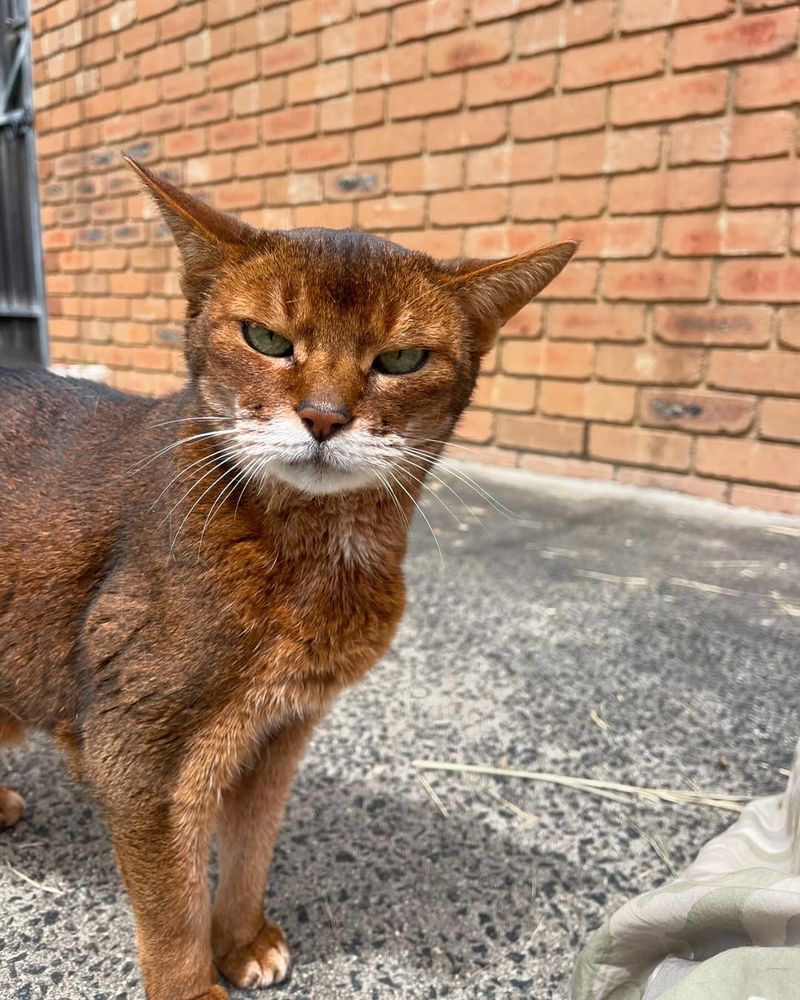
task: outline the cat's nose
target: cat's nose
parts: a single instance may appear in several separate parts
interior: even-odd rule
[[[314,438],[319,442],[326,440],[342,427],[351,422],[352,416],[348,410],[323,407],[313,404],[303,403],[297,408],[298,415]]]

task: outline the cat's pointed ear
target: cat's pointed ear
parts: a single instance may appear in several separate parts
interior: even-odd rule
[[[577,250],[578,242],[566,241],[548,245],[517,256],[496,261],[474,260],[454,260],[443,265],[447,283],[456,293],[473,325],[481,354],[490,350],[501,326],[536,296],[556,277]]]
[[[173,236],[181,256],[183,268],[180,285],[191,307],[197,306],[225,260],[237,259],[255,240],[258,232],[241,221],[217,211],[199,199],[181,190],[166,179],[154,173],[124,153],[124,160],[138,176],[149,192]]]

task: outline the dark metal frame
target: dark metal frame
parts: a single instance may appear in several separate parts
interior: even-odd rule
[[[29,13],[27,0],[0,0],[0,364],[47,364],[48,355],[35,142]]]

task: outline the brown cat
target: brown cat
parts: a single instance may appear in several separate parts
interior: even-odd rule
[[[507,260],[438,262],[382,239],[347,230],[258,231],[213,210],[130,160],[159,206],[182,254],[189,378],[183,391],[159,400],[131,397],[96,384],[41,373],[2,372],[0,391],[0,743],[22,738],[27,728],[48,729],[67,753],[73,771],[92,786],[110,824],[117,859],[133,905],[143,977],[148,1000],[210,1000],[228,995],[216,981],[215,966],[238,987],[265,987],[286,977],[290,955],[282,931],[262,916],[266,877],[292,778],[304,745],[338,692],[364,675],[386,651],[404,607],[403,564],[408,523],[421,483],[471,396],[481,355],[490,349],[499,327],[554,278],[576,250],[574,242],[559,243]],[[220,880],[212,912],[205,875],[212,833],[220,842]],[[19,820],[24,802],[15,792],[0,787],[0,827]]]

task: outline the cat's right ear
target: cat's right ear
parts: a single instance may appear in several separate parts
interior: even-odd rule
[[[124,160],[138,176],[153,199],[174,238],[182,259],[181,288],[192,309],[197,308],[213,280],[217,277],[224,262],[240,258],[248,247],[253,246],[257,235],[256,231],[241,221],[217,211],[199,199],[188,194],[123,153]]]

